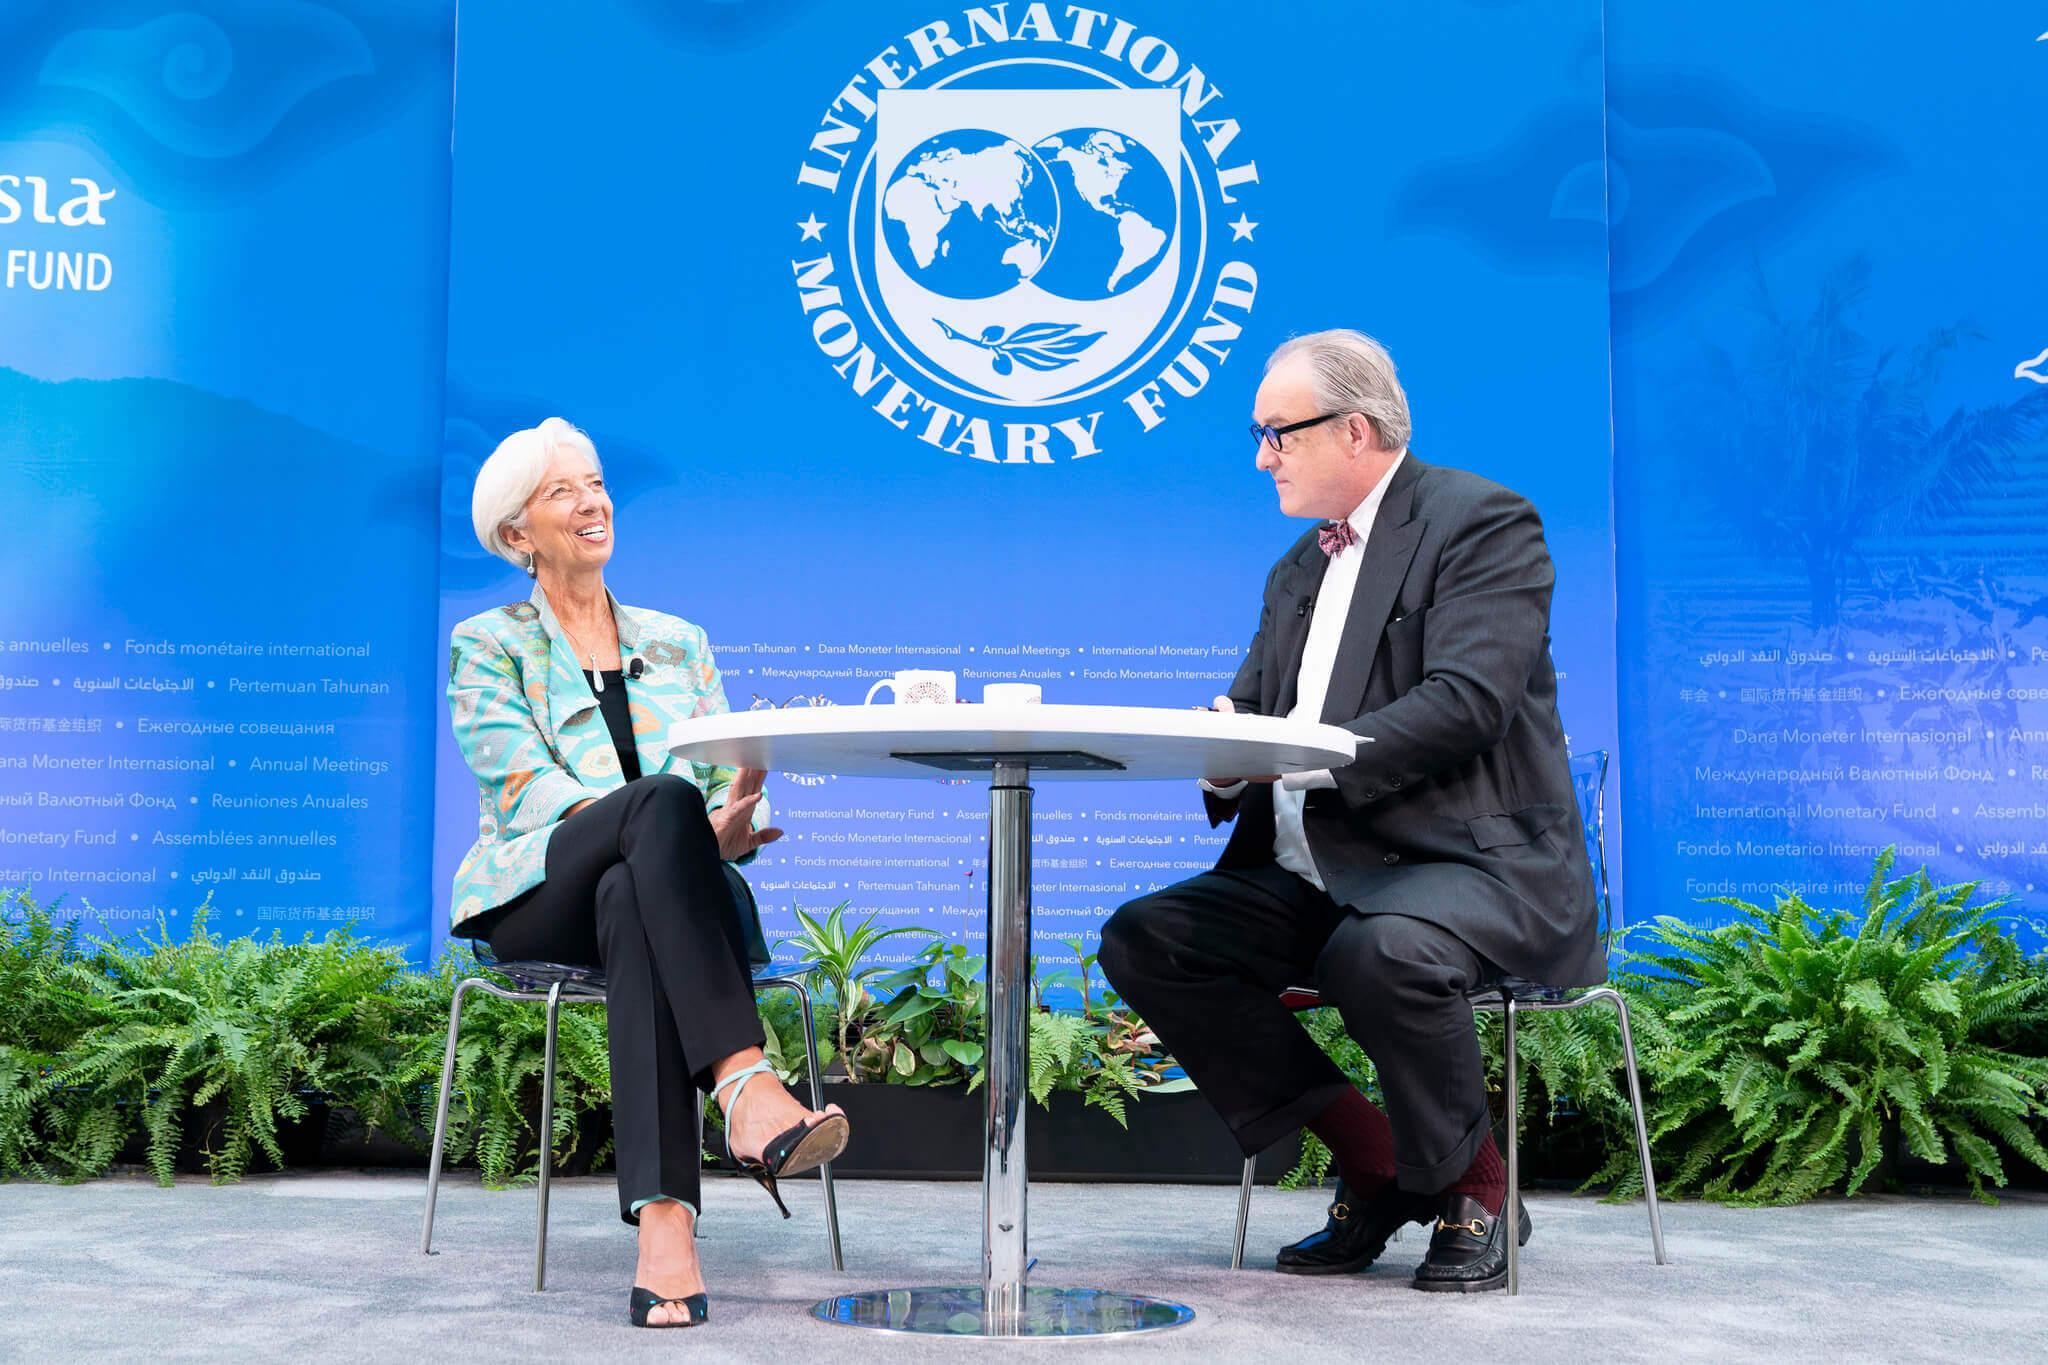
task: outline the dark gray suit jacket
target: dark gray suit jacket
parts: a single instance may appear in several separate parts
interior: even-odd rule
[[[1321,719],[1369,738],[1352,764],[1334,771],[1337,787],[1307,793],[1303,828],[1319,874],[1334,899],[1362,913],[1397,913],[1439,923],[1507,973],[1559,986],[1594,985],[1606,975],[1596,899],[1558,711],[1547,627],[1554,575],[1537,512],[1525,498],[1476,474],[1422,463],[1410,452],[1396,471],[1376,517],[1338,649]],[[1276,564],[1267,581],[1260,625],[1228,695],[1240,710],[1283,716],[1294,706],[1302,649],[1327,561],[1312,529]],[[1211,825],[1238,819],[1218,870],[1264,865],[1273,861],[1274,821],[1271,786],[1255,784],[1234,801],[1208,797]]]

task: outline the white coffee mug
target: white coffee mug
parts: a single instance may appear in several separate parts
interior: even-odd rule
[[[984,704],[995,705],[1033,704],[1042,702],[1042,690],[1040,684],[1024,683],[997,683],[984,685],[982,699]]]
[[[894,701],[900,704],[950,704],[955,700],[956,678],[954,672],[942,670],[902,670],[890,677],[879,680],[871,687],[865,699],[865,704],[872,704],[878,691],[888,687],[894,695]]]

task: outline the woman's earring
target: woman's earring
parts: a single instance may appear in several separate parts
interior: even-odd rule
[[[526,571],[530,577],[537,576],[534,554],[530,552],[526,569]]]

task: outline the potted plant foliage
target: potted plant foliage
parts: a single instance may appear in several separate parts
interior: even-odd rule
[[[834,1170],[852,1176],[972,1179],[982,1175],[985,1120],[980,1088],[985,1050],[985,958],[935,937],[901,970],[860,966],[862,956],[887,936],[931,930],[874,930],[872,916],[848,930],[843,903],[819,919],[799,911],[803,933],[789,944],[825,978],[832,1056],[826,1067],[830,1098],[853,1118],[856,1141]],[[1027,1120],[1026,1152],[1034,1178],[1235,1182],[1242,1160],[1227,1131],[1139,1019],[1094,978],[1095,960],[1079,939],[1069,939],[1077,967],[1040,972],[1034,959],[1027,1086],[1035,1105]],[[1056,1010],[1046,1005],[1046,992],[1062,988],[1078,992],[1079,1010]],[[1295,1147],[1272,1154],[1270,1178],[1296,1160]],[[800,1038],[780,1037],[773,1046],[784,1058],[799,1055]]]

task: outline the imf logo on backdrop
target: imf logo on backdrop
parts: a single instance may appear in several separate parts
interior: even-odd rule
[[[1164,39],[1097,10],[995,4],[929,23],[881,49],[829,103],[799,163],[794,286],[811,342],[855,398],[901,432],[949,454],[996,463],[1041,464],[1098,454],[1117,439],[1156,430],[1228,360],[1254,304],[1259,278],[1249,259],[1259,224],[1249,216],[1258,168],[1235,147],[1241,131],[1214,79]]]

